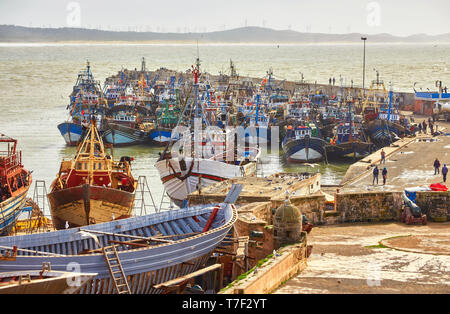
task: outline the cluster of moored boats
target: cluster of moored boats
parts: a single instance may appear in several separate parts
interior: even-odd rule
[[[366,98],[356,99],[343,95],[331,96],[318,91],[314,93],[284,89],[274,83],[271,70],[259,84],[248,78],[240,78],[230,61],[231,76],[222,74],[214,78],[200,71],[200,61],[184,74],[162,69],[155,72],[147,71],[144,58],[140,70],[121,70],[118,74],[107,78],[103,87],[95,80],[89,63],[79,74],[67,107],[69,119],[57,126],[68,145],[77,145],[77,151],[71,160],[62,160],[58,174],[52,183],[48,197],[53,224],[57,232],[0,237],[0,272],[20,272],[37,269],[44,263],[51,263],[53,270],[65,272],[73,261],[81,265],[82,272],[91,274],[92,280],[76,291],[84,293],[164,292],[155,285],[197,270],[226,236],[237,218],[233,202],[239,193],[239,187],[234,188],[224,203],[188,208],[186,201],[189,194],[215,182],[237,177],[254,176],[263,145],[280,145],[288,162],[315,162],[335,157],[363,155],[378,147],[387,145],[395,139],[414,131],[406,118],[399,115],[392,90],[378,89],[372,94],[372,87]],[[155,164],[167,195],[181,208],[167,213],[159,212],[133,218],[133,208],[138,184],[131,171],[132,158],[124,155],[117,161],[108,149],[115,145],[150,144],[165,146]],[[31,184],[31,173],[22,165],[21,153],[16,150],[17,141],[2,135],[0,139],[8,148],[0,156],[0,231],[8,233],[24,207],[27,192]],[[383,85],[377,77],[376,86]],[[11,274],[3,278],[16,278]]]

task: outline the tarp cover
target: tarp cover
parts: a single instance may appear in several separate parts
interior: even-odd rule
[[[434,183],[436,184],[431,184],[430,187],[433,191],[447,191],[448,189],[445,185],[438,183]]]

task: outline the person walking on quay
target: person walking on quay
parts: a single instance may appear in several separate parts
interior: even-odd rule
[[[430,134],[433,134],[434,132],[434,126],[432,122],[429,122],[430,132]]]
[[[384,149],[382,149],[380,155],[381,153],[381,157],[380,164],[383,163],[385,164],[385,160],[386,162],[385,158],[385,154]]]
[[[447,167],[445,163],[442,169],[443,180],[444,184],[446,181],[446,177],[448,172],[448,168]]]
[[[377,182],[377,186],[378,184],[378,180],[379,170],[377,166],[375,164],[375,168],[373,170],[373,184],[372,184],[373,186],[376,179]]]
[[[424,119],[423,124],[423,131],[425,135],[427,132],[427,125]]]
[[[437,157],[434,162],[434,165],[435,171],[434,175],[439,174],[440,163]]]
[[[422,132],[422,124],[420,123],[418,124],[419,134],[423,133]]]
[[[383,181],[383,185],[387,184],[386,183],[387,177],[387,170],[385,166],[382,172]]]

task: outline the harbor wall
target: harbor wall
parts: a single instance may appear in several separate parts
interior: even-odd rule
[[[309,202],[297,202],[296,205],[308,218],[314,224],[333,224],[359,222],[370,222],[399,221],[401,216],[403,205],[402,192],[365,192],[361,193],[339,193],[335,194],[335,210],[325,210],[325,202],[319,198],[313,199]],[[450,191],[444,192],[427,191],[417,192],[417,204],[430,221],[437,222],[444,222],[450,220]]]
[[[269,258],[258,268],[257,272],[252,272],[241,280],[234,282],[232,286],[220,292],[220,294],[266,294],[270,293],[280,286],[285,281],[289,279],[294,275],[305,269],[307,265],[307,258],[308,250],[306,238],[300,243],[284,247],[280,251],[280,256],[273,256]]]
[[[416,203],[421,209],[424,214],[433,221],[440,222],[450,221],[450,192],[431,192],[426,191],[422,192],[416,192]]]

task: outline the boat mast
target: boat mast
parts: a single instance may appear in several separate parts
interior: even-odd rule
[[[389,97],[388,110],[387,120],[390,121],[391,112],[392,106],[392,95],[393,97],[392,83],[390,83]]]

